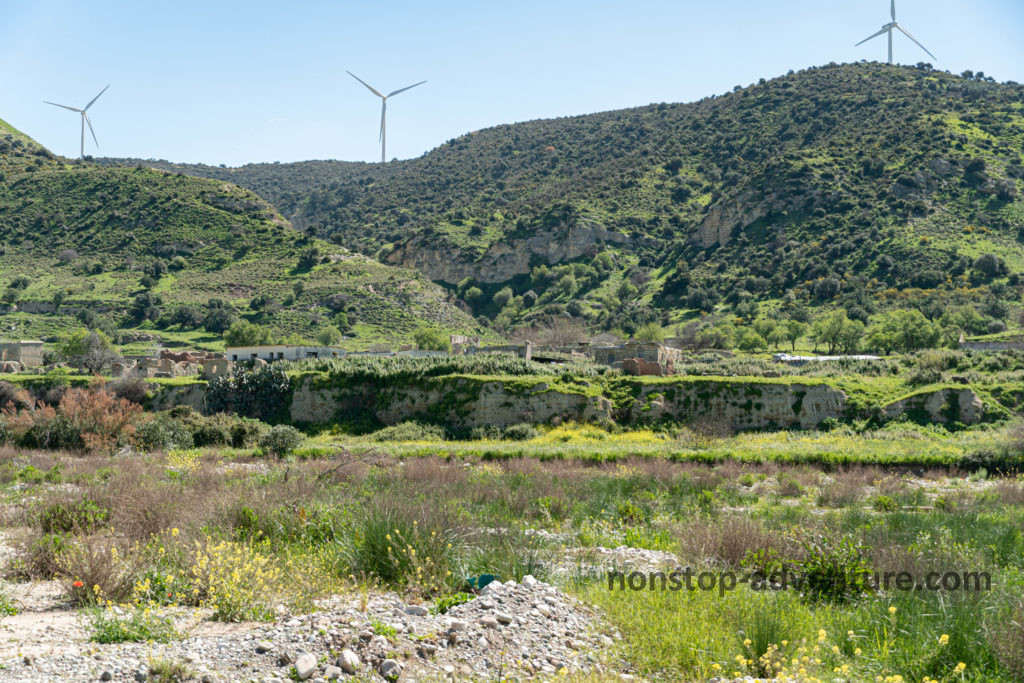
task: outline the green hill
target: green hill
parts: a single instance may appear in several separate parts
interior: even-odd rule
[[[416,267],[436,281],[456,285],[479,313],[497,314],[492,295],[508,284],[516,296],[501,323],[522,321],[543,311],[581,313],[597,326],[631,328],[646,320],[674,321],[704,310],[771,310],[779,306],[845,306],[861,318],[892,305],[915,305],[932,311],[952,303],[1019,302],[1024,264],[1024,203],[1021,198],[1024,140],[1024,87],[912,67],[862,63],[813,68],[689,104],[662,104],[582,116],[500,126],[456,138],[418,159],[384,165],[321,161],[226,168],[146,163],[238,183],[268,199],[298,227],[393,264]]]
[[[449,302],[450,295],[415,271],[387,266],[333,244],[298,233],[272,206],[251,192],[231,184],[144,168],[100,167],[88,162],[62,160],[0,121],[0,311],[0,334],[6,337],[53,337],[60,332],[87,323],[147,346],[154,342],[219,347],[221,334],[205,329],[211,301],[229,316],[244,317],[270,328],[276,338],[311,340],[326,325],[342,326],[355,338],[346,344],[356,349],[376,342],[407,343],[421,326],[468,333],[476,329],[475,321]]]

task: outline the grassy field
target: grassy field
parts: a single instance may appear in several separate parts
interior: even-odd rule
[[[306,609],[317,596],[387,588],[432,603],[466,589],[464,577],[485,573],[520,581],[526,573],[554,582],[592,606],[622,638],[608,655],[645,679],[694,681],[745,675],[793,680],[1013,681],[1023,674],[1022,645],[1024,481],[930,471],[911,476],[863,466],[832,471],[770,463],[705,465],[638,457],[602,465],[589,460],[508,459],[497,462],[345,453],[331,460],[284,462],[210,449],[140,455],[112,467],[109,458],[3,449],[0,458],[5,533],[17,540],[17,554],[7,571],[10,582],[58,576],[69,598],[84,611],[109,603],[125,605],[120,613],[89,621],[96,638],[159,639],[159,611],[177,606],[204,606],[209,619],[229,621],[270,619],[278,601]],[[628,553],[609,558],[602,550],[621,547],[670,553],[666,573],[680,566],[715,578],[785,568],[810,582],[798,590],[757,590],[750,583],[726,590],[610,590],[606,571],[652,572],[660,567],[634,567]],[[916,577],[983,572],[991,578],[990,591],[904,591],[865,584],[861,572],[909,572]]]

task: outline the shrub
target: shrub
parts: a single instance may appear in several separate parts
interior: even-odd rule
[[[162,414],[140,426],[137,431],[136,444],[144,450],[160,450],[183,449],[195,446],[193,434],[183,423],[167,414]]]
[[[836,539],[822,535],[810,535],[799,540],[805,554],[804,558],[788,562],[801,581],[802,596],[815,601],[838,603],[843,603],[856,599],[865,593],[869,586],[870,569],[861,547],[856,545],[847,537]]]
[[[502,438],[506,440],[517,441],[524,441],[536,438],[539,434],[537,430],[531,425],[527,423],[521,423],[510,425],[502,430]]]
[[[280,458],[282,458],[292,453],[297,446],[303,441],[303,434],[293,427],[286,425],[276,425],[271,429],[269,433],[260,440],[259,445],[265,452]]]
[[[0,411],[11,407],[15,410],[31,407],[32,403],[31,395],[24,389],[5,381],[0,381]]]
[[[249,620],[267,621],[273,618],[273,603],[282,578],[281,570],[273,564],[272,558],[247,544],[228,541],[215,541],[207,537],[203,543],[197,542],[190,571],[201,604],[214,607],[212,618],[216,621],[235,622]]]
[[[469,593],[461,592],[443,596],[437,599],[431,611],[434,615],[447,613],[451,608],[471,601],[475,596]]]
[[[390,441],[444,441],[446,436],[444,429],[440,426],[425,424],[414,421],[407,421],[395,425],[386,427],[371,434],[368,438],[373,441],[383,442]]]
[[[84,612],[90,629],[89,640],[103,644],[130,642],[145,642],[166,643],[180,637],[171,618],[158,616],[144,608],[133,608],[126,614],[120,613],[111,608],[92,607]]]
[[[872,505],[875,510],[881,512],[893,512],[899,509],[899,504],[891,496],[881,495],[875,498]]]
[[[139,377],[127,377],[113,380],[106,385],[107,391],[119,398],[124,399],[136,404],[143,405],[148,395],[149,385],[145,380]]]
[[[96,386],[87,389],[71,388],[64,392],[57,407],[43,406],[18,412],[7,410],[7,425],[10,437],[16,444],[26,447],[98,452],[111,452],[115,446],[131,437],[135,433],[134,423],[143,414],[140,406],[124,399],[115,397]]]
[[[138,553],[123,550],[112,544],[95,539],[85,539],[68,545],[57,555],[57,574],[63,579],[70,597],[77,605],[93,605],[101,601],[125,603],[131,599],[135,584],[142,574],[142,559]]]
[[[286,407],[291,391],[290,381],[284,369],[277,364],[250,368],[237,367],[234,376],[226,376],[215,379],[208,386],[206,394],[207,404],[211,412],[234,412],[242,416],[268,419],[278,414]]]
[[[44,534],[86,534],[91,533],[106,523],[109,517],[109,511],[101,507],[94,501],[88,498],[82,498],[77,500],[60,500],[42,505],[36,510],[34,516],[36,524]]]

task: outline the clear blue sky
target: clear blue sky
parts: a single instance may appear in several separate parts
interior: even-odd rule
[[[379,101],[344,72],[347,68],[385,93],[426,78],[429,82],[390,101],[388,157],[415,157],[460,134],[492,125],[664,102],[687,101],[828,61],[885,60],[884,36],[856,49],[853,45],[888,22],[888,0],[585,0],[449,1],[175,0],[0,0],[0,116],[60,154],[78,156],[78,121],[74,113],[42,104],[44,99],[81,107],[109,82],[112,86],[90,111],[101,146],[86,153],[226,164],[313,159],[377,160]],[[936,55],[935,67],[957,73],[970,68],[1002,80],[1024,81],[1024,0],[898,0],[898,20]],[[902,36],[895,41],[897,62],[933,61]]]

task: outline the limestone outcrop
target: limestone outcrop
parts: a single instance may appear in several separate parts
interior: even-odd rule
[[[914,414],[931,421],[941,423],[959,422],[965,424],[973,424],[982,420],[984,413],[984,405],[982,400],[973,390],[966,388],[960,389],[947,388],[938,390],[918,393],[883,406],[882,410],[887,420],[909,413],[913,418]]]

